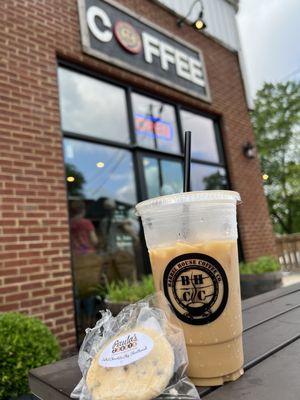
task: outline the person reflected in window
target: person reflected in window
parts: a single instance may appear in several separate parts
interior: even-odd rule
[[[85,205],[84,201],[73,201],[71,204],[71,219],[70,223],[73,254],[77,255],[81,255],[96,252],[96,246],[98,243],[98,238],[96,234],[95,229],[92,223],[89,219],[85,218]]]
[[[108,282],[115,280],[122,280],[126,279],[133,280],[136,275],[136,269],[134,268],[135,260],[134,262],[135,257],[133,248],[134,240],[137,240],[133,227],[128,219],[122,220],[120,216],[116,217],[117,204],[114,199],[102,197],[98,202],[97,205],[102,214],[98,229],[101,240],[103,267],[103,271],[104,279]],[[121,238],[125,235],[131,236],[133,244],[125,249],[120,244]]]
[[[121,230],[126,234],[131,237],[132,240],[134,245],[140,245],[139,231],[140,227],[139,223],[134,213],[133,209],[129,210],[127,218],[123,221],[120,227]]]
[[[77,200],[70,203],[70,208],[71,218],[70,223],[71,241],[73,260],[73,266],[74,270],[77,313],[80,325],[84,328],[91,325],[94,321],[95,315],[95,306],[96,304],[95,295],[97,291],[96,286],[100,283],[101,267],[101,259],[97,253],[98,238],[96,234],[95,229],[91,221],[85,217],[85,203],[81,200]]]
[[[102,245],[103,249],[107,252],[114,253],[117,249],[117,242],[118,224],[114,220],[114,216],[116,208],[117,208],[115,200],[108,198],[104,197],[99,200],[98,205],[102,212],[102,216],[99,228],[102,240]]]

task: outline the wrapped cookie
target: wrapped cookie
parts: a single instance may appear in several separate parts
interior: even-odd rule
[[[81,347],[78,361],[83,377],[70,396],[82,400],[140,400],[163,399],[178,399],[195,400],[200,398],[195,387],[186,375],[188,361],[184,338],[182,329],[175,323],[170,321],[175,321],[162,294],[157,294],[134,304],[127,306],[114,318],[109,311],[102,311],[102,317],[92,329],[87,329],[85,338]]]

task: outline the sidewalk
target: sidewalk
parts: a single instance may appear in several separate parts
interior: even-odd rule
[[[298,283],[300,282],[300,271],[298,272],[283,272],[283,286],[288,286],[293,284]]]

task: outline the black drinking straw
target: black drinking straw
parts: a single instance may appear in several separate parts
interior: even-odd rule
[[[185,131],[185,135],[184,154],[184,184],[183,191],[186,192],[190,191],[190,179],[191,159],[191,131]]]

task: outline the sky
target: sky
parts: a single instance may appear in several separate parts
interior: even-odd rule
[[[256,91],[262,87],[264,81],[272,82],[285,81],[289,79],[300,79],[300,0],[240,0],[240,7],[237,17],[241,43],[244,57],[246,70],[251,98],[255,96]]]

